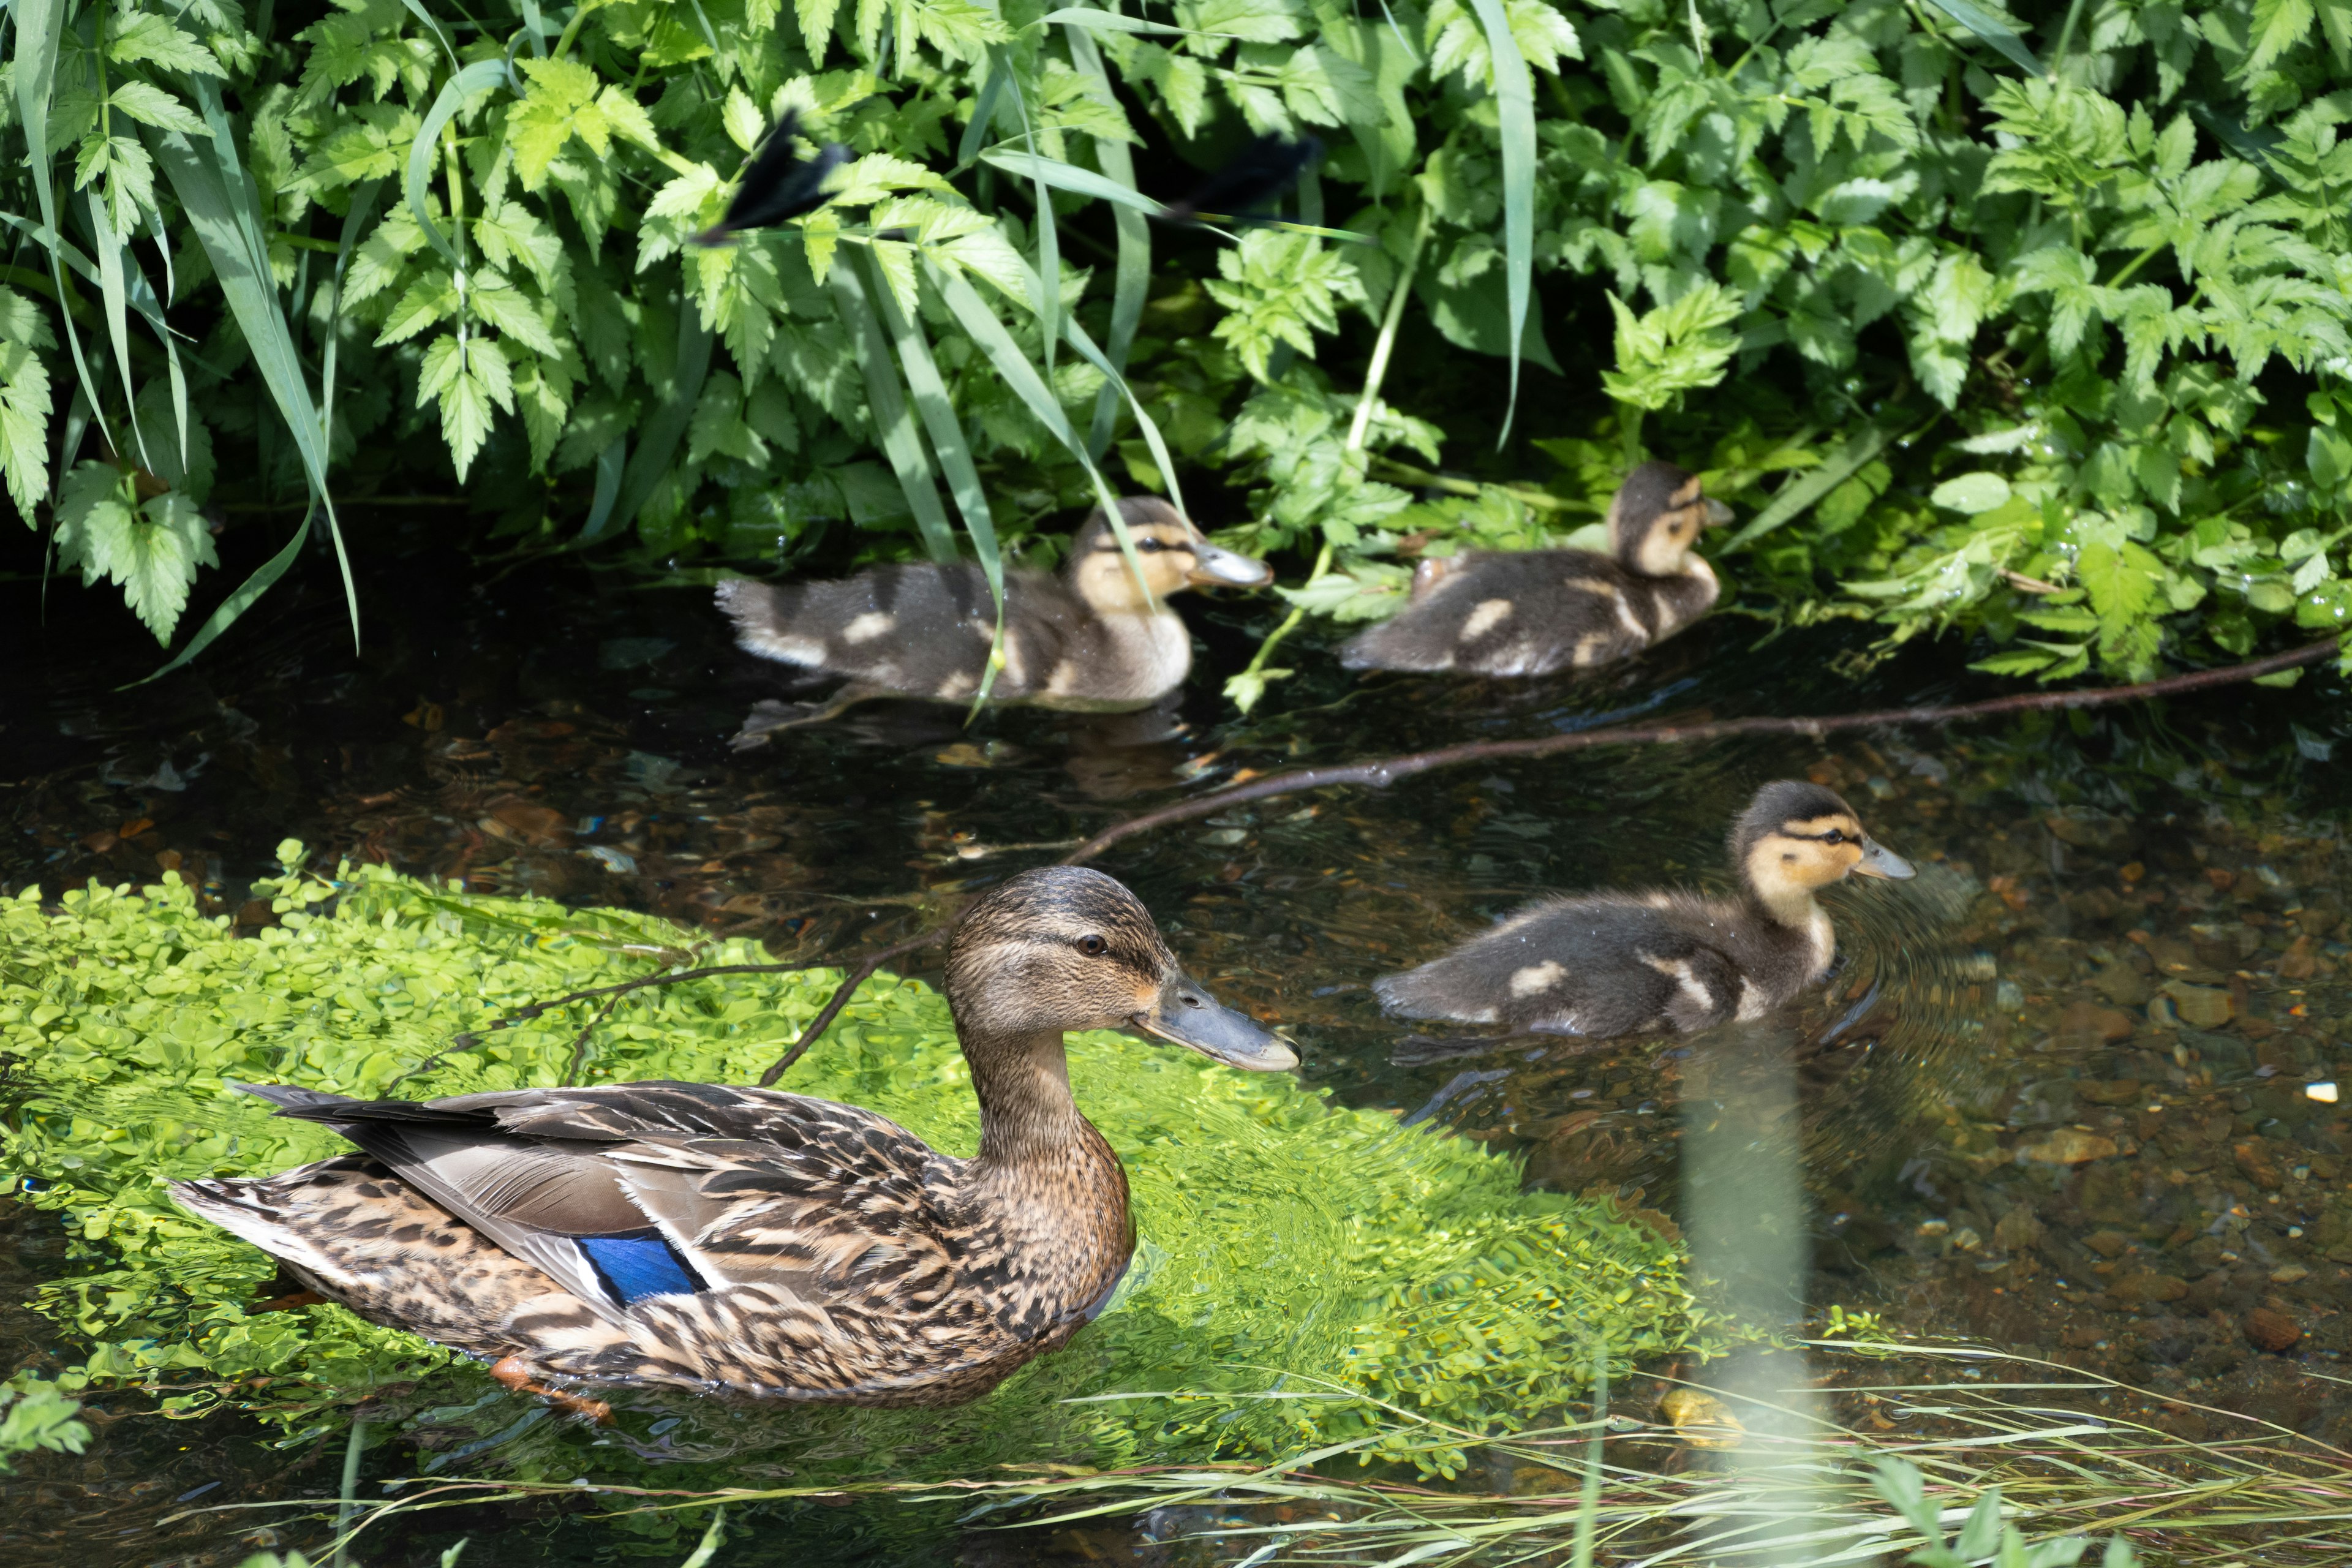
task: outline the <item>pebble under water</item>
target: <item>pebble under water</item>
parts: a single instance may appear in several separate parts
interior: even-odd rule
[[[2159,707],[1866,735],[1612,750],[1436,772],[1387,788],[1275,798],[1124,842],[1098,861],[1144,898],[1188,967],[1228,1003],[1289,1027],[1314,1086],[1521,1155],[1531,1184],[1602,1194],[1671,1232],[1678,1223],[1680,1130],[1738,1088],[1678,1041],[1578,1045],[1383,1019],[1369,984],[1546,892],[1675,884],[1728,889],[1724,827],[1760,782],[1803,776],[1838,790],[1919,879],[1833,889],[1840,965],[1780,1020],[1798,1056],[1797,1125],[1812,1207],[1809,1310],[1872,1311],[1904,1333],[1980,1341],[2150,1390],[2143,1419],[2189,1438],[2235,1410],[2351,1448],[2352,1216],[2352,885],[2343,679],[2315,670],[2288,690],[2237,688]],[[777,672],[730,648],[702,587],[626,588],[572,567],[455,591],[382,581],[367,592],[369,649],[354,661],[338,604],[288,592],[192,669],[127,693],[152,650],[25,617],[5,637],[16,680],[0,732],[0,891],[182,879],[245,927],[273,918],[247,891],[282,841],[484,889],[644,909],[793,958],[864,949],[923,929],[946,897],[1044,860],[1115,820],[1254,773],[1583,727],[1633,714],[1817,714],[1982,695],[1953,647],[1910,651],[1857,681],[1835,672],[1867,639],[1850,627],[1782,636],[1727,615],[1607,679],[1511,685],[1345,677],[1324,650],[1295,644],[1265,711],[1240,721],[1213,694],[1271,619],[1259,601],[1187,602],[1202,655],[1181,708],[1116,718],[880,705],[739,754],[726,742]],[[166,1423],[112,1395],[88,1455],[33,1455],[0,1481],[0,1562],[19,1564],[226,1564],[278,1537],[233,1513],[158,1523],[184,1505],[336,1494],[341,1438],[278,1449],[274,1432],[231,1415]],[[633,1540],[541,1503],[472,1512],[362,1552],[365,1563],[425,1563],[468,1531],[482,1562],[676,1561],[693,1539]],[[1199,1513],[1012,1537],[943,1524],[925,1548],[937,1562],[1212,1562],[1242,1552],[1157,1541],[1219,1522]],[[82,1267],[55,1217],[0,1201],[0,1359],[45,1371],[75,1360],[71,1337],[26,1307],[37,1287]],[[913,1561],[907,1539],[848,1510],[811,1510],[730,1545],[722,1562]],[[371,1476],[413,1469],[391,1446],[368,1456]]]

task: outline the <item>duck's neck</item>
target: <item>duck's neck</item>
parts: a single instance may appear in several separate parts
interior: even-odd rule
[[[996,1314],[1027,1338],[1052,1338],[1099,1310],[1125,1269],[1134,1246],[1127,1183],[1115,1152],[1078,1111],[1070,1092],[1062,1035],[1052,1033],[963,1041],[982,1114],[979,1155],[964,1167],[962,1189],[983,1229],[1002,1249],[1008,1276]]]
[[[1828,913],[1816,900],[1812,888],[1785,883],[1777,887],[1750,879],[1745,889],[1747,902],[1759,916],[1803,941],[1808,980],[1825,971],[1834,955],[1835,937]]]
[[[1057,1030],[1040,1033],[967,1039],[964,1045],[981,1109],[982,1140],[975,1165],[1001,1169],[1055,1161],[1074,1144],[1101,1141],[1077,1110],[1069,1085],[1063,1036]]]

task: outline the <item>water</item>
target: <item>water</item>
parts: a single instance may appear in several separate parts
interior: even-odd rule
[[[1972,1337],[2114,1375],[2167,1396],[2146,1418],[2195,1436],[2209,1407],[2250,1410],[2336,1443],[2352,1442],[2339,1300],[2352,1271],[2352,1124],[2312,1086],[2352,1081],[2344,683],[2315,674],[2289,691],[2239,689],[2159,710],[1819,742],[1791,737],[1456,768],[1391,786],[1270,800],[1120,844],[1101,861],[1151,905],[1184,961],[1229,1003],[1278,1015],[1302,1042],[1307,1079],[1348,1103],[1385,1107],[1523,1156],[1532,1183],[1593,1193],[1672,1225],[1684,1110],[1738,1110],[1740,1073],[1669,1041],[1583,1047],[1382,1019],[1368,985],[1544,891],[1680,882],[1727,887],[1720,840],[1730,816],[1762,780],[1805,775],[1841,790],[1879,839],[1923,868],[1916,882],[1835,889],[1840,968],[1781,1018],[1799,1061],[1793,1126],[1812,1204],[1811,1308],[1873,1310],[1912,1333]],[[1181,710],[1125,720],[884,706],[740,755],[725,740],[776,672],[730,649],[701,588],[636,588],[574,568],[538,569],[478,587],[408,565],[373,574],[367,656],[354,663],[335,603],[285,592],[195,669],[126,693],[152,657],[73,594],[55,595],[50,628],[12,616],[0,816],[0,888],[188,878],[218,911],[260,921],[247,890],[282,839],[469,886],[651,910],[716,933],[760,936],[783,957],[856,950],[919,930],[940,899],[1044,858],[1116,819],[1251,772],[1581,727],[1612,712],[1824,712],[1970,696],[1954,649],[1916,651],[1856,684],[1832,668],[1864,639],[1832,628],[1753,647],[1757,626],[1726,616],[1607,680],[1508,688],[1345,677],[1307,645],[1266,716],[1237,723],[1213,695],[1272,617],[1259,602],[1188,605],[1204,655]],[[120,1395],[88,1457],[32,1458],[0,1488],[0,1560],[80,1564],[235,1562],[259,1536],[221,1514],[156,1527],[176,1504],[333,1494],[341,1440],[280,1451],[235,1417],[168,1424]],[[693,1539],[631,1542],[548,1509],[491,1511],[386,1545],[371,1562],[425,1561],[457,1532],[499,1529],[500,1561],[683,1557]],[[940,1525],[930,1547],[943,1561],[1172,1560],[1124,1525],[1040,1541]],[[856,1510],[808,1510],[740,1551],[903,1561],[913,1547]],[[17,1209],[0,1256],[11,1304],[78,1266],[54,1222]],[[35,1367],[73,1361],[71,1338],[13,1304],[0,1319],[0,1353]],[[408,1473],[415,1454],[372,1452],[368,1475]]]

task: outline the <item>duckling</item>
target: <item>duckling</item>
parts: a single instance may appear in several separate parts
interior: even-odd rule
[[[1123,710],[1148,706],[1181,685],[1192,658],[1190,633],[1164,599],[1191,585],[1263,586],[1273,575],[1265,563],[1210,543],[1185,517],[1157,498],[1132,498],[1118,502],[1136,555],[1132,565],[1100,508],[1080,527],[1061,574],[1009,573],[1005,584],[1003,664],[990,689],[990,700],[1067,709]],[[965,703],[979,691],[996,628],[996,613],[980,567],[962,563],[887,565],[844,580],[771,585],[733,578],[718,584],[717,604],[735,621],[740,646],[755,654],[850,679],[816,710],[762,702],[735,741],[739,750],[758,744],[775,730],[832,717],[854,703],[887,695]]]
[[[1834,932],[1814,892],[1850,875],[1907,880],[1914,868],[1868,837],[1851,807],[1833,791],[1808,783],[1784,780],[1765,785],[1732,824],[1728,847],[1743,889],[1738,900],[1708,899],[1686,892],[1597,893],[1550,900],[1529,906],[1431,963],[1374,983],[1387,1010],[1411,1017],[1504,1024],[1512,1029],[1603,1038],[1656,1031],[1692,1032],[1735,1019],[1749,1021],[1787,1002],[1825,974],[1834,952]]]
[[[944,987],[982,1113],[977,1157],[953,1159],[873,1111],[777,1090],[677,1081],[517,1089],[423,1101],[364,1100],[289,1086],[236,1086],[340,1132],[361,1151],[260,1179],[188,1180],[172,1188],[178,1204],[275,1255],[311,1289],[367,1318],[483,1358],[509,1386],[547,1394],[542,1379],[657,1384],[811,1402],[944,1406],[978,1397],[1029,1360],[1059,1347],[1107,1304],[1134,1247],[1127,1183],[1118,1157],[1073,1101],[1065,1059],[1065,1032],[1111,1027],[1182,1046],[1239,1068],[1282,1071],[1298,1060],[1289,1046],[1188,979],[1139,900],[1108,875],[1061,867],[1015,876],[974,902],[953,935]]]
[[[1407,605],[1397,616],[1352,637],[1339,651],[1345,667],[1424,672],[1452,671],[1508,677],[1545,675],[1565,668],[1582,668],[1626,658],[1694,623],[1716,603],[1720,586],[1709,564],[1692,548],[1702,528],[1729,521],[1730,509],[1704,496],[1698,479],[1670,463],[1652,460],[1634,469],[1612,500],[1606,518],[1612,555],[1587,551],[1469,552],[1449,558],[1424,558],[1416,568]]]

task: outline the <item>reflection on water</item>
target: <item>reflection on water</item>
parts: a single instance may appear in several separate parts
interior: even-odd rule
[[[1813,1216],[1812,1305],[1875,1310],[1902,1330],[1981,1337],[2155,1387],[2179,1401],[2148,1417],[2193,1436],[2199,1404],[2248,1409],[2344,1443],[2352,1434],[2344,1387],[2315,1376],[2352,1348],[2338,1305],[2352,1274],[2352,1129],[2326,1084],[2352,1081],[2341,679],[2313,673],[2293,692],[2239,690],[2155,711],[1827,744],[1791,738],[1457,768],[1390,788],[1269,800],[1122,844],[1104,862],[1150,902],[1184,961],[1236,1006],[1279,1015],[1301,1041],[1311,1082],[1520,1155],[1536,1184],[1609,1194],[1629,1212],[1674,1225],[1680,1108],[1738,1089],[1686,1041],[1479,1040],[1382,1018],[1368,986],[1544,892],[1677,882],[1723,891],[1722,823],[1765,778],[1808,776],[1853,800],[1879,839],[1922,868],[1916,882],[1833,889],[1841,962],[1828,984],[1785,1011]],[[181,877],[247,927],[272,918],[247,891],[282,839],[469,886],[647,909],[796,957],[882,942],[935,920],[955,891],[1011,872],[1131,811],[1280,766],[1577,728],[1615,711],[1811,712],[1949,698],[1955,649],[1890,666],[1860,689],[1829,673],[1832,632],[1749,650],[1748,625],[1723,617],[1597,683],[1352,682],[1305,647],[1276,712],[1237,723],[1213,695],[1269,613],[1251,604],[1187,606],[1207,648],[1181,705],[1141,716],[999,711],[967,729],[947,710],[886,705],[739,756],[726,740],[773,681],[729,643],[700,590],[604,594],[587,577],[546,575],[459,597],[377,593],[368,656],[354,667],[331,606],[288,598],[190,672],[122,695],[143,654],[14,618],[0,888]],[[219,1482],[205,1502],[331,1492],[341,1449],[270,1450],[256,1429],[136,1418],[108,1426],[86,1458],[37,1458],[0,1486],[0,1557],[25,1563],[234,1562],[249,1526],[213,1518],[152,1531],[177,1496]],[[436,1415],[369,1463],[371,1476],[490,1462],[524,1406],[500,1400]],[[53,1222],[15,1210],[0,1260],[10,1301],[79,1267]],[[907,1560],[904,1536],[872,1538],[859,1510],[806,1510],[769,1545]],[[940,1524],[939,1552],[977,1563],[1133,1552],[1133,1535],[983,1547]],[[35,1367],[71,1362],[70,1337],[11,1305],[0,1318],[0,1352]],[[556,1518],[530,1537],[556,1557],[605,1552]],[[723,1434],[666,1428],[698,1454]]]

